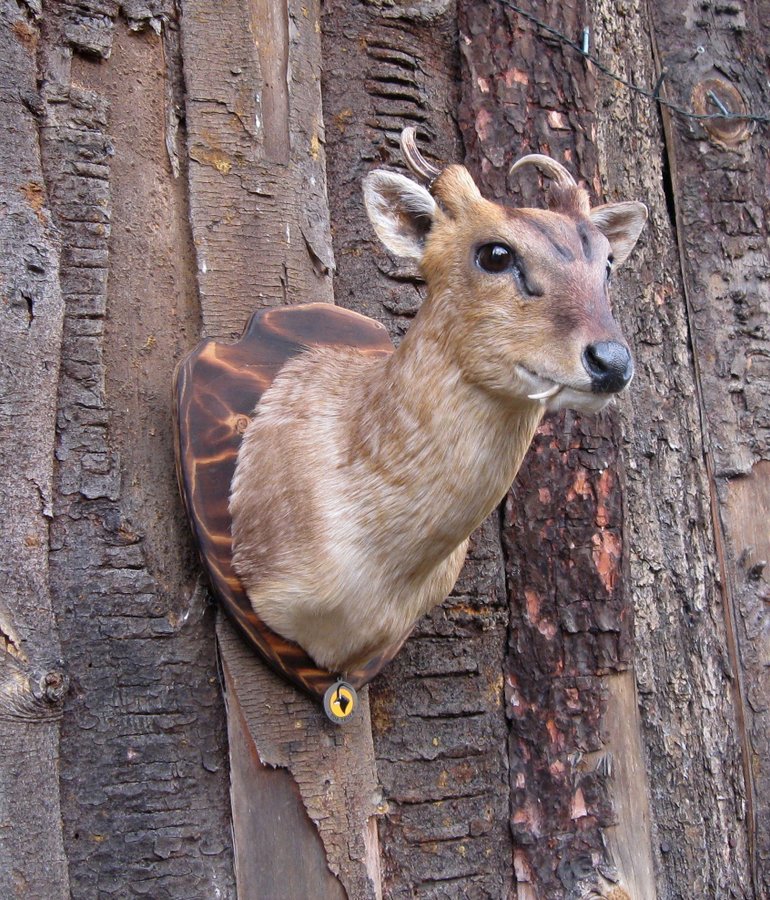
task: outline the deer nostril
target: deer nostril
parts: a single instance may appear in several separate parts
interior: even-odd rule
[[[622,390],[630,381],[633,375],[633,364],[629,350],[624,344],[616,341],[604,341],[588,345],[585,349],[583,355],[583,364],[591,379],[593,391],[599,393],[616,393]]]

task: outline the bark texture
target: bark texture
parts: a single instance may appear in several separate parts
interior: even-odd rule
[[[399,656],[371,686],[373,732],[378,773],[385,799],[380,827],[385,891],[388,897],[504,897],[510,891],[513,876],[508,816],[506,729],[503,711],[502,663],[508,626],[498,519],[493,516],[473,539],[467,564],[451,598],[419,624]],[[422,301],[421,284],[414,267],[390,255],[378,243],[367,221],[361,195],[361,178],[375,166],[403,168],[398,139],[403,126],[415,125],[428,157],[444,162],[461,158],[454,121],[458,62],[454,3],[350,3],[331,0],[324,5],[324,96],[332,223],[338,271],[335,289],[337,302],[384,322],[397,341]]]
[[[400,898],[759,900],[770,894],[770,630],[769,619],[770,414],[767,123],[689,119],[628,90],[504,0],[223,0],[0,0],[0,241],[0,506],[4,522],[0,571],[0,893],[3,897]],[[465,160],[487,197],[539,206],[543,188],[535,177],[508,178],[509,165],[523,152],[548,152],[586,181],[595,201],[639,198],[651,208],[647,231],[614,285],[615,309],[635,354],[637,378],[619,404],[598,418],[548,417],[503,508],[473,536],[468,562],[450,599],[419,624],[399,656],[362,696],[361,716],[341,729],[328,723],[317,706],[269,672],[224,620],[216,624],[174,483],[170,384],[174,365],[203,335],[228,340],[258,307],[332,300],[382,321],[398,342],[423,300],[418,273],[379,247],[365,217],[360,180],[374,167],[402,168],[397,137],[405,125],[417,125],[421,145],[436,162]],[[590,27],[591,50],[627,81],[658,87],[667,100],[697,113],[768,111],[768,12],[763,2],[529,1],[521,7],[573,40]]]
[[[199,317],[185,195],[173,173],[167,150],[166,105],[175,82],[173,34],[165,45],[146,21],[133,20],[130,4],[123,9],[136,33],[118,19],[118,4],[60,4],[46,10],[39,65],[44,78],[42,144],[48,201],[62,240],[60,283],[66,305],[58,402],[54,515],[50,544],[51,574],[62,646],[72,684],[62,722],[60,762],[64,832],[72,896],[122,895],[164,897],[233,895],[233,877],[227,789],[226,739],[213,650],[212,619],[200,589],[180,502],[170,475],[173,465],[169,384],[175,362],[195,338]],[[171,7],[155,10],[165,22]]]
[[[0,507],[3,517],[3,538],[0,556],[0,792],[0,894],[9,898],[32,896],[59,898],[67,896],[67,865],[62,838],[58,769],[59,723],[66,686],[50,591],[48,547],[52,511],[53,445],[63,308],[58,276],[60,245],[46,208],[46,189],[40,160],[38,126],[34,111],[38,25],[33,12],[8,1],[0,6],[0,108],[4,122],[0,138],[0,244],[4,249],[0,264]]]
[[[751,826],[743,809],[742,721],[734,712],[728,628],[720,589],[719,550],[715,541],[697,395],[699,371],[711,358],[688,355],[691,318],[679,269],[679,248],[669,215],[663,138],[654,108],[593,72],[580,56],[511,11],[469,5],[461,42],[469,66],[466,121],[469,150],[491,190],[503,195],[510,156],[501,135],[506,127],[530,139],[523,149],[546,151],[576,167],[600,199],[643,198],[653,213],[647,234],[616,288],[618,313],[635,348],[638,376],[615,421],[547,423],[507,507],[505,539],[512,596],[512,651],[508,678],[512,735],[512,815],[520,896],[578,896],[584,882],[616,881],[634,896],[752,896]],[[573,36],[589,25],[599,53],[626,77],[654,84],[646,9],[627,5],[621,22],[615,5],[590,10],[569,4],[556,9],[535,4],[531,11],[563,33]],[[623,680],[602,677],[631,663],[628,640],[632,607],[637,615],[636,669],[645,755],[640,761],[638,738],[625,746],[619,768],[610,715],[617,715]],[[625,835],[626,853],[616,836],[646,813],[645,785],[626,781],[642,761],[650,777],[652,859],[638,866],[648,839],[644,825]],[[613,445],[624,449],[622,467],[614,456]],[[620,537],[625,538],[626,562],[621,568]],[[625,715],[634,716],[634,704],[625,700]],[[504,78],[492,76],[505,58]]]
[[[509,651],[505,662],[506,708],[510,724],[511,819],[519,897],[564,896],[614,883],[630,891],[635,875],[623,872],[609,851],[605,830],[620,823],[613,806],[611,757],[621,749],[611,745],[605,721],[609,699],[619,676],[630,665],[632,616],[628,586],[622,575],[623,526],[617,413],[579,419],[569,412],[545,420],[505,506],[503,542],[511,604]],[[482,5],[461,3],[460,28],[464,67],[461,119],[470,164],[488,197],[524,205],[542,205],[542,189],[537,177],[524,175],[514,182],[506,175],[512,163],[527,152],[542,152],[562,161],[597,194],[598,164],[596,137],[597,82],[594,75],[571,49],[552,43],[547,54],[530,24],[499,4]],[[566,34],[575,34],[588,22],[586,9],[566,4],[555,10],[536,3],[532,11]],[[643,861],[648,835],[641,828],[638,857]]]
[[[207,0],[187,0],[182,17],[188,135],[190,211],[196,250],[204,334],[217,338],[238,334],[255,308],[296,302],[331,301],[333,257],[329,233],[320,84],[320,4],[261,0],[213,5]],[[338,897],[343,890],[353,898],[381,896],[376,832],[370,822],[378,804],[366,693],[361,694],[361,717],[343,732],[326,720],[320,706],[273,675],[223,620],[218,629],[227,696],[230,741],[243,750],[233,757],[232,794],[239,898],[262,898],[277,890],[273,877],[280,847],[296,840],[292,822],[313,820],[325,851],[325,860],[318,860],[318,837],[308,838],[308,851],[316,864],[293,872],[296,896]],[[248,805],[260,789],[259,829]],[[297,808],[288,819],[283,809],[291,793]],[[281,770],[278,777],[268,778],[269,767]]]
[[[718,576],[721,582],[722,645],[739,746],[730,750],[735,769],[739,751],[743,777],[732,775],[730,801],[715,791],[713,798],[728,839],[717,859],[732,875],[718,891],[728,897],[770,894],[770,627],[766,565],[768,557],[770,422],[768,415],[770,276],[767,229],[770,212],[770,159],[765,138],[754,123],[743,121],[690,121],[664,111],[667,162],[693,353],[698,407],[703,438]],[[700,113],[711,113],[721,105],[734,114],[769,110],[770,92],[766,76],[770,35],[766,9],[761,3],[701,4],[695,16],[654,1],[649,8],[658,69],[667,72],[667,97]],[[718,754],[707,761],[721,782]]]

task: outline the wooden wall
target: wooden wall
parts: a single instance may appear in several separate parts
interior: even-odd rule
[[[761,898],[770,893],[770,633],[766,562],[770,553],[770,414],[767,123],[689,118],[624,87],[505,0],[222,0],[1,0],[0,267],[0,503],[5,523],[0,569],[0,894],[11,897],[449,898]],[[586,181],[596,200],[642,199],[651,210],[643,240],[614,283],[615,309],[634,351],[638,375],[622,400],[599,417],[550,416],[504,505],[474,536],[466,567],[450,599],[420,623],[402,653],[364,695],[362,716],[342,730],[255,660],[208,602],[175,488],[169,382],[176,362],[202,336],[230,339],[255,308],[307,301],[335,302],[383,321],[398,342],[424,295],[418,272],[379,247],[365,219],[359,182],[374,166],[400,167],[398,133],[412,123],[434,161],[465,160],[486,196],[511,203],[540,203],[541,188],[533,178],[509,179],[509,164],[526,151],[550,152]],[[520,8],[574,41],[589,27],[592,51],[614,72],[686,110],[769,113],[767,11],[761,2],[528,2]]]

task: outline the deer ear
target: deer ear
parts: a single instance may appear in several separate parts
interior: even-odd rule
[[[374,170],[363,180],[363,193],[368,216],[377,235],[384,245],[395,255],[418,260],[422,259],[426,237],[432,225],[437,208],[435,201],[428,191],[410,179],[400,175],[382,170]]]
[[[629,255],[634,247],[648,217],[648,212],[646,207],[643,203],[635,201],[627,201],[618,203],[602,205],[594,208],[590,211],[590,220],[609,240],[616,263],[621,264]]]

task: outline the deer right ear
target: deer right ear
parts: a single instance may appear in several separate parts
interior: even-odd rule
[[[398,256],[418,260],[422,259],[426,237],[432,225],[438,207],[430,193],[412,180],[401,175],[377,169],[365,177],[363,184],[364,199],[368,215],[376,234],[389,251]]]

